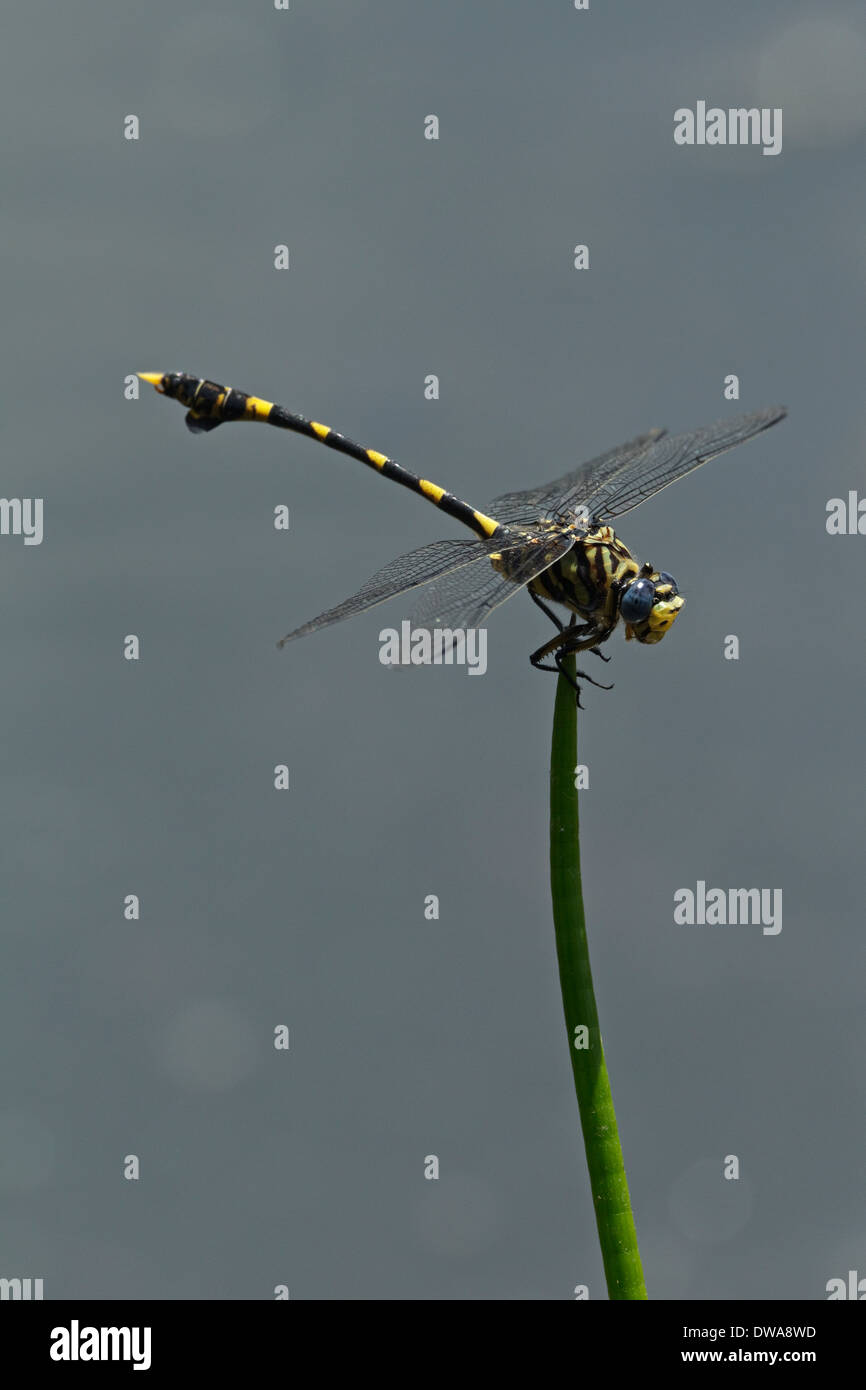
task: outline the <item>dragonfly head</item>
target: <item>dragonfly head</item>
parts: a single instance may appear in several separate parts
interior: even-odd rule
[[[654,644],[660,642],[674,622],[685,601],[679,594],[676,582],[668,572],[654,572],[649,564],[645,564],[637,577],[622,590],[619,603],[620,613],[626,624],[626,640],[635,639],[644,644]]]

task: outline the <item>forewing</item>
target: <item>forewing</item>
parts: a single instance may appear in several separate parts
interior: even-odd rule
[[[610,521],[630,511],[669,485],[713,458],[759,434],[785,417],[787,410],[783,407],[771,407],[715,423],[695,431],[659,438],[607,478],[604,485],[585,500],[591,515],[603,521]]]
[[[493,552],[508,552],[527,543],[520,537],[511,537],[507,531],[495,538],[446,540],[431,543],[391,561],[374,575],[356,594],[304,624],[281,639],[278,645],[282,646],[290,641],[365,611],[391,598],[431,582],[448,573],[461,570],[475,561],[484,560]]]
[[[600,520],[613,520],[704,463],[774,425],[788,413],[784,407],[773,407],[721,421],[701,429],[673,436],[661,429],[653,430],[582,465],[553,482],[526,491],[505,494],[491,502],[485,510],[502,523],[529,525],[539,518],[571,518],[583,511]]]
[[[533,520],[566,514],[577,509],[577,504],[601,490],[610,477],[624,469],[649,446],[664,435],[664,429],[654,429],[583,464],[555,480],[525,491],[506,493],[493,500],[485,509],[492,517],[505,524],[517,522],[531,524]]]

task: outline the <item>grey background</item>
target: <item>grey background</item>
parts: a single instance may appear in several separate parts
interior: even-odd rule
[[[783,400],[788,421],[624,518],[618,529],[637,555],[675,573],[689,606],[661,647],[611,642],[613,692],[588,691],[579,737],[592,782],[581,803],[585,888],[601,1016],[649,1290],[656,1299],[822,1298],[827,1279],[863,1267],[863,538],[826,535],[826,500],[865,486],[862,12],[855,4],[637,4],[398,3],[176,4],[152,3],[19,6],[3,24],[4,495],[45,497],[44,544],[0,539],[3,671],[0,1275],[44,1278],[46,1297],[268,1298],[284,1282],[295,1299],[568,1299],[576,1283],[605,1298],[559,998],[547,877],[547,771],[554,684],[526,661],[549,627],[523,597],[492,619],[486,678],[451,669],[389,674],[377,662],[379,628],[403,616],[399,602],[278,653],[275,638],[350,593],[393,554],[461,529],[415,498],[303,439],[240,426],[193,440],[176,405],[123,389],[135,369],[201,372],[324,420],[475,502],[546,479],[656,423],[680,429]],[[783,152],[674,147],[673,110],[698,101],[784,107]],[[673,893],[696,884],[784,889],[784,930],[675,927]],[[726,372],[742,379],[738,406],[721,397]],[[291,506],[292,531],[274,533],[271,510]],[[590,244],[591,270],[572,270],[575,243]],[[122,660],[125,634],[141,636],[142,660]],[[273,767],[288,762],[292,790],[273,791]],[[124,921],[123,898],[141,894],[141,922]],[[273,246],[289,243],[291,271],[273,270]],[[291,1052],[273,1052],[272,1029],[290,1026]],[[741,1160],[739,1183],[720,1179],[725,1154]],[[141,1181],[123,1180],[124,1155],[140,1156]],[[423,400],[427,373],[441,376],[441,400]],[[428,112],[442,121],[438,144],[422,139]],[[122,139],[126,114],[140,116],[141,140]],[[740,661],[721,658],[727,633],[741,639]],[[440,921],[424,921],[427,893],[441,896]],[[429,1153],[441,1160],[439,1183],[422,1178]]]

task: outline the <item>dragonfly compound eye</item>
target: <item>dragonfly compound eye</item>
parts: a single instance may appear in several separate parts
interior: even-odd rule
[[[660,586],[670,586],[670,592],[666,597],[676,597],[679,592],[677,584],[674,578],[670,573],[662,571],[659,575]]]
[[[653,582],[644,578],[633,581],[623,592],[620,603],[620,611],[623,618],[627,623],[637,624],[646,620],[652,609],[655,598],[655,586]]]

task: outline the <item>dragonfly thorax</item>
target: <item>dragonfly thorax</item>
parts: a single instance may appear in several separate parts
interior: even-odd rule
[[[605,641],[622,617],[626,625],[626,637],[647,644],[660,642],[684,604],[672,575],[657,571],[648,563],[640,565],[610,526],[587,528],[564,556],[531,582],[529,589],[542,599],[562,604],[597,629],[599,641]]]

